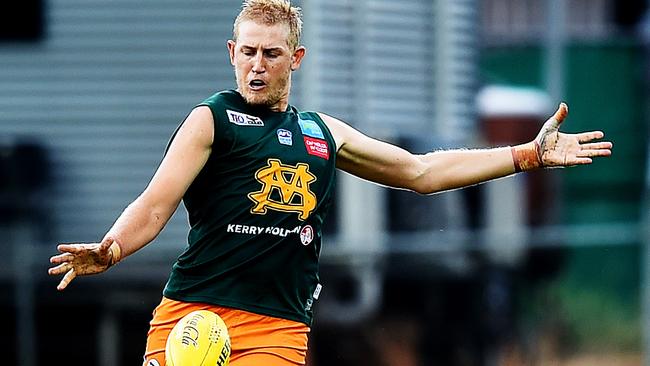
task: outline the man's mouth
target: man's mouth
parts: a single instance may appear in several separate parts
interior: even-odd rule
[[[249,82],[249,88],[254,91],[262,90],[266,85],[267,84],[263,81],[259,79],[254,79]]]

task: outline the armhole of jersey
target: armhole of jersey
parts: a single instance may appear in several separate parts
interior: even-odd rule
[[[218,136],[220,136],[220,134],[218,133],[221,129],[218,122],[219,120],[215,111],[211,105],[207,103],[203,102],[195,106],[194,108],[202,107],[203,106],[208,107],[210,111],[212,116],[213,128],[213,136],[212,147],[214,148],[216,141],[217,143]]]
[[[317,112],[301,112],[307,114],[312,117],[316,120],[327,135],[329,140],[333,146],[335,148],[333,149],[335,156],[338,150],[338,147],[332,133],[331,132],[328,126],[323,120]]]
[[[164,152],[163,157],[166,156],[167,153],[173,141],[180,129],[188,118],[191,111],[186,114],[186,115],[178,125],[169,139],[165,148]]]
[[[185,116],[176,128],[167,143],[163,156],[165,156],[169,150],[170,146],[180,129],[187,120],[187,119],[194,109],[202,106],[206,106],[210,109],[213,121],[213,137],[212,146],[214,147],[217,137],[217,123],[215,117],[215,112],[209,104],[205,103],[200,103],[190,110]]]

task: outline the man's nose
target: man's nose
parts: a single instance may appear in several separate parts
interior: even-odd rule
[[[264,54],[260,53],[253,58],[253,64],[252,71],[256,73],[263,73],[265,70],[263,55]]]

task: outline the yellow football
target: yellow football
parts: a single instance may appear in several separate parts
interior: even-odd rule
[[[223,320],[215,313],[207,310],[199,310],[190,313],[183,317],[173,328],[167,339],[165,353],[167,366],[228,366],[231,348],[227,327]]]

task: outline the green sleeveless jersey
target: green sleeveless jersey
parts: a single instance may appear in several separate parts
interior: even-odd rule
[[[336,145],[330,131],[316,113],[299,111],[290,106],[286,112],[276,112],[248,105],[238,92],[230,90],[218,93],[200,103],[211,108],[214,121],[214,139],[211,156],[183,197],[191,228],[188,237],[188,246],[175,263],[163,293],[166,297],[181,301],[210,303],[311,324],[313,303],[319,296],[318,260],[320,252],[323,220],[332,202],[335,180]]]

